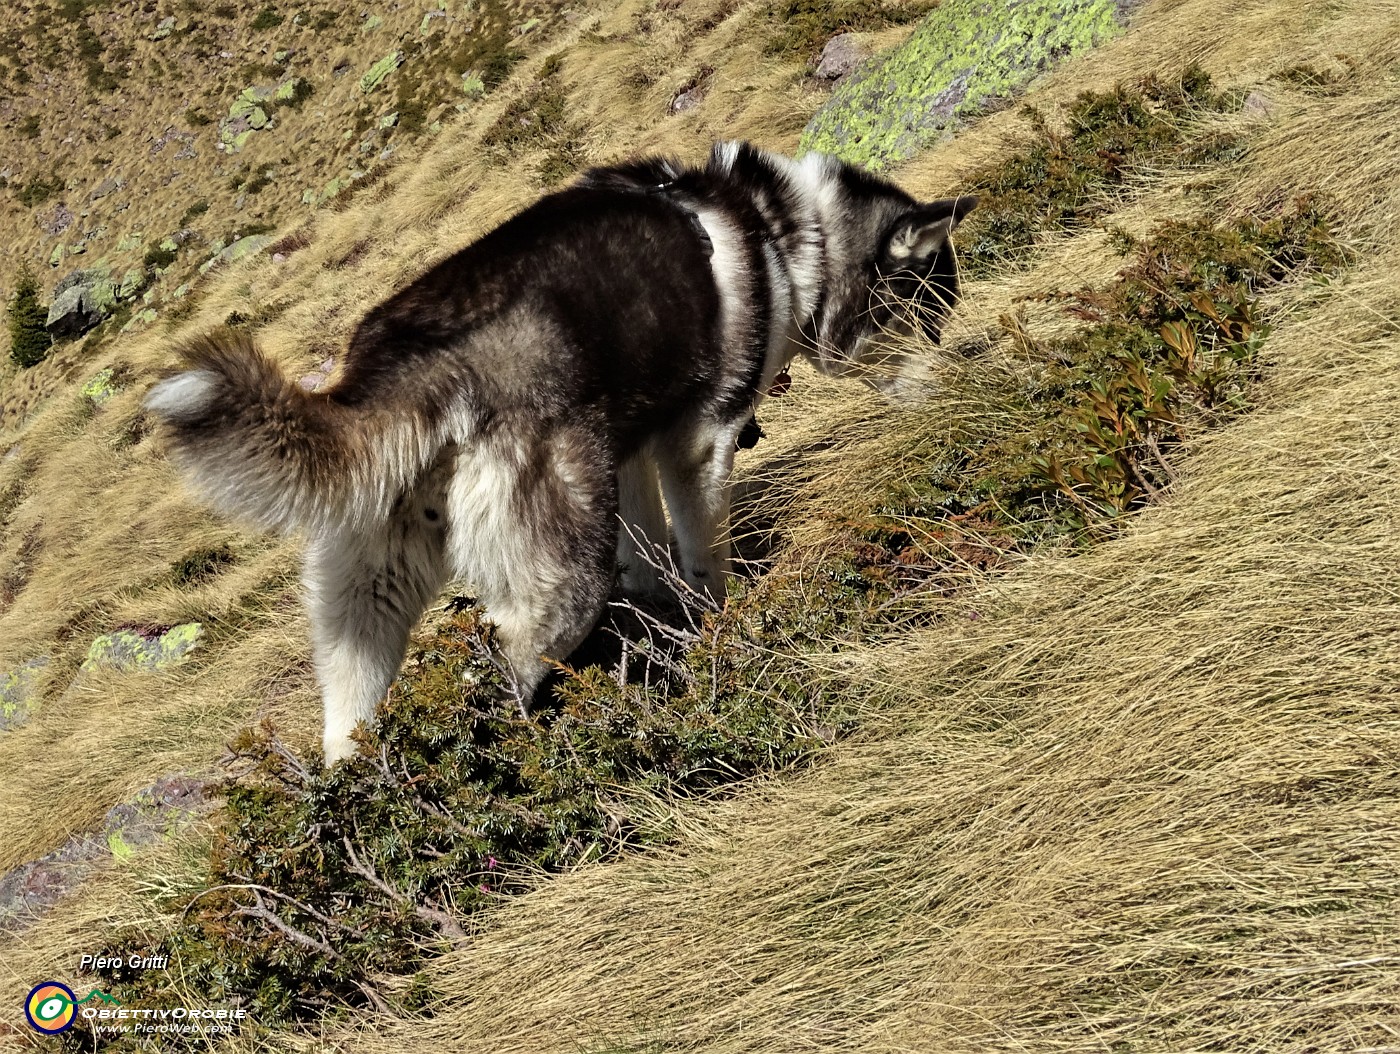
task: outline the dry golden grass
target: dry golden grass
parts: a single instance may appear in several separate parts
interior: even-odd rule
[[[430,1021],[372,1018],[329,1036],[279,1032],[267,1049],[596,1051],[1399,1050],[1400,811],[1393,769],[1400,752],[1400,562],[1394,559],[1400,476],[1399,189],[1393,180],[1400,3],[1183,2],[1148,5],[1128,34],[1044,79],[1031,98],[1049,109],[1083,90],[1199,61],[1224,82],[1253,87],[1269,101],[1244,162],[1220,171],[1156,179],[1114,219],[1136,230],[1189,207],[1180,184],[1199,175],[1223,212],[1313,187],[1334,195],[1361,260],[1348,280],[1326,290],[1298,287],[1279,298],[1261,409],[1201,443],[1173,494],[1114,542],[1073,558],[1047,553],[932,609],[940,620],[922,635],[833,657],[812,675],[849,678],[868,701],[866,730],[802,778],[766,782],[726,805],[682,808],[674,849],[561,877],[494,913],[472,944],[430,968],[445,998]],[[161,327],[82,360],[51,364],[0,426],[0,453],[18,442],[22,456],[0,464],[0,490],[22,478],[24,499],[0,535],[0,561],[10,561],[31,530],[42,539],[29,584],[0,616],[0,668],[52,651],[55,677],[75,669],[92,634],[117,624],[202,618],[215,629],[201,658],[171,677],[94,677],[0,740],[0,869],[48,850],[142,786],[174,771],[213,772],[227,735],[261,714],[273,714],[292,743],[312,743],[319,719],[293,577],[297,546],[239,536],[190,506],[151,440],[119,443],[171,332]],[[530,83],[531,69],[342,211],[315,215],[308,245],[281,264],[251,259],[197,288],[188,328],[278,304],[262,339],[297,370],[333,355],[364,307],[535,196],[535,154],[496,167],[476,147],[481,131]],[[704,1],[639,19],[652,5],[620,3],[562,35],[564,84],[593,161],[656,148],[695,158],[711,138],[743,136],[788,149],[819,98],[794,67],[764,59],[748,23],[757,5]],[[965,380],[983,363],[1018,368],[995,323],[1022,292],[1102,280],[1118,266],[1097,235],[1050,245],[1023,270],[972,287],[949,343],[985,341],[980,357],[937,359],[925,403],[891,406],[867,390],[801,373],[792,394],[764,409],[770,439],[741,463],[741,483],[797,561],[824,542],[829,519],[880,490],[910,438],[986,412]],[[15,1002],[40,975],[71,971],[108,920],[158,919],[157,890],[188,885],[198,854],[173,843],[102,870],[93,881],[23,933],[0,941],[0,1001]],[[903,167],[899,179],[930,196],[999,152],[1021,118],[1006,110]],[[170,566],[192,549],[228,539],[240,562],[193,593],[168,586]],[[1345,92],[1319,97],[1267,77],[1299,62],[1337,65],[1347,55]],[[83,410],[77,385],[120,360],[139,380],[99,410]],[[708,66],[710,93],[694,112],[666,115],[673,92]]]

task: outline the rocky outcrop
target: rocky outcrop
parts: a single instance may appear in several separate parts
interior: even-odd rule
[[[837,85],[829,102],[815,114],[801,138],[801,148],[835,154],[845,160],[877,170],[908,157],[946,135],[963,120],[995,101],[1009,98],[1036,75],[1114,34],[1134,0],[944,0],[904,43],[856,67]]]
[[[218,133],[219,149],[229,152],[240,151],[253,133],[271,128],[273,124],[272,112],[277,106],[293,103],[302,98],[309,88],[302,77],[290,77],[275,84],[255,85],[245,88],[231,106],[228,115],[220,121]]]
[[[74,271],[61,280],[55,290],[45,326],[50,335],[57,338],[71,338],[81,335],[97,325],[109,314],[118,298],[108,268],[100,267],[91,269]]]
[[[195,646],[204,633],[200,623],[187,623],[168,628],[124,628],[97,637],[90,646],[88,654],[81,666],[81,671],[112,669],[132,671],[162,671],[182,661]]]
[[[363,94],[369,94],[404,62],[404,54],[400,50],[389,53],[373,65],[367,73],[362,76],[359,82],[359,88]]]
[[[205,792],[207,781],[189,776],[170,776],[139,792],[133,799],[109,809],[99,830],[70,836],[60,848],[38,859],[29,861],[0,876],[0,932],[20,930],[85,882],[103,862],[128,858],[137,847],[157,841],[178,824],[207,811],[211,806]]]
[[[272,243],[274,239],[267,235],[252,235],[237,239],[200,265],[199,272],[204,273],[215,267],[226,265],[262,250]]]

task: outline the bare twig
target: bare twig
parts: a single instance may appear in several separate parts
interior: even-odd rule
[[[262,896],[262,890],[267,887],[249,887],[254,894],[255,902],[252,906],[241,906],[234,909],[235,915],[255,918],[267,922],[289,939],[296,943],[319,953],[333,960],[339,960],[343,957],[327,943],[293,927],[267,905]]]
[[[450,914],[441,910],[429,907],[411,898],[382,879],[371,867],[360,860],[349,838],[343,836],[342,841],[349,858],[348,869],[362,877],[394,901],[408,907],[417,915],[435,927],[439,932],[455,941],[466,940],[467,934]]]

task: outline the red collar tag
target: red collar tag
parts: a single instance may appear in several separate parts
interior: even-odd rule
[[[783,395],[790,389],[792,381],[790,374],[785,368],[775,376],[768,391],[769,397],[775,397]]]

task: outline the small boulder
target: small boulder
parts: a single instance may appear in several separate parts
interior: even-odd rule
[[[96,201],[127,186],[125,180],[115,177],[109,177],[101,182],[90,194],[90,200]]]
[[[669,112],[673,114],[680,114],[696,108],[704,100],[705,92],[702,86],[698,85],[679,93],[673,99],[669,106]]]
[[[270,245],[274,239],[266,235],[254,235],[237,239],[229,245],[221,249],[212,257],[201,264],[199,269],[202,274],[216,266],[227,265],[254,253],[258,252]]]
[[[1241,108],[1242,113],[1253,116],[1269,116],[1275,108],[1274,104],[1264,95],[1257,91],[1251,91],[1244,99]]]
[[[839,80],[855,66],[869,56],[870,52],[863,42],[863,38],[858,33],[841,33],[827,42],[821,54],[814,74],[818,79],[830,81]]]
[[[48,213],[39,220],[40,225],[46,234],[56,237],[69,229],[75,221],[75,217],[71,210],[63,203],[59,203]]]
[[[141,268],[133,268],[126,271],[117,292],[118,299],[123,301],[132,299],[143,289],[146,280],[145,273]]]
[[[51,336],[62,338],[76,337],[98,325],[111,311],[117,299],[116,291],[106,267],[74,271],[61,280],[56,288],[45,326]]]
[[[40,677],[49,664],[48,657],[38,657],[21,664],[12,670],[0,675],[0,731],[8,730],[24,722],[38,704],[40,695],[39,686]]]
[[[90,646],[88,654],[80,668],[84,673],[102,669],[113,669],[125,671],[163,671],[184,660],[194,648],[203,634],[202,624],[198,623],[186,623],[165,629],[157,627],[122,628],[97,637]]]
[[[109,367],[100,371],[83,384],[80,390],[80,394],[94,405],[100,405],[108,400],[116,393],[115,374],[113,368]]]
[[[359,87],[362,94],[369,94],[377,88],[387,77],[401,66],[404,61],[404,55],[402,51],[393,51],[386,55],[374,64],[361,78],[359,82]]]

